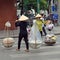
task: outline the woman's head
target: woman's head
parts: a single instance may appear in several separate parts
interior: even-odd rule
[[[41,17],[40,13],[39,15],[38,13],[35,17],[37,18],[35,19],[40,19]]]
[[[17,20],[22,21],[27,21],[29,18],[23,15]]]

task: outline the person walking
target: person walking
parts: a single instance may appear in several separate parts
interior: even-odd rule
[[[29,52],[29,48],[28,37],[27,29],[26,29],[28,24],[27,21],[28,19],[29,18],[23,15],[18,19],[20,20],[16,20],[15,25],[17,28],[19,26],[20,27],[20,31],[19,35],[18,39],[19,37],[18,42],[18,47],[19,48],[15,49],[19,51],[20,49],[21,41],[23,37],[26,45],[26,50],[24,51]]]
[[[42,29],[46,37],[47,34],[45,28],[45,23],[43,22],[45,22],[44,18],[44,14],[41,14],[41,16],[40,20],[42,20],[43,24],[42,25]]]
[[[44,21],[40,20],[41,16],[42,15],[38,14],[36,16],[36,23],[40,32],[42,38],[43,35],[42,32],[42,26],[43,22]]]

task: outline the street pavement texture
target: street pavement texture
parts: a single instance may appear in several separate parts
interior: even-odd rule
[[[21,50],[20,51],[16,51],[17,46],[18,36],[19,30],[14,30],[10,31],[9,35],[10,34],[9,36],[13,37],[15,41],[14,45],[10,48],[5,48],[2,43],[3,39],[8,36],[6,36],[6,31],[0,31],[0,60],[60,60],[60,34],[59,36],[60,30],[59,31],[60,27],[58,26],[56,27],[55,28],[52,33],[56,34],[57,38],[56,44],[52,46],[49,46],[45,45],[44,41],[43,43],[40,47],[41,48],[35,49],[34,49],[30,47],[30,52],[26,52],[24,51],[25,49],[25,45],[24,41],[22,41],[21,46]],[[44,38],[42,39],[44,40]]]

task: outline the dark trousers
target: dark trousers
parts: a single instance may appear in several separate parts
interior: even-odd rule
[[[43,32],[44,32],[45,35],[47,35],[45,28],[46,27],[42,27],[42,30],[44,31],[41,31],[40,30],[41,38],[43,36]]]
[[[25,33],[21,33],[19,34],[18,45],[18,49],[20,49],[21,41],[23,37],[25,42],[26,46],[26,49],[29,49],[28,37],[27,33],[23,34]]]
[[[45,28],[46,27],[42,27],[42,29],[45,35],[47,35]]]
[[[41,38],[43,35],[42,30],[41,32],[40,30]]]

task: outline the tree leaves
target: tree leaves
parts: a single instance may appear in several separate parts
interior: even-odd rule
[[[24,6],[28,9],[32,7],[37,10],[37,0],[24,0]],[[47,4],[47,0],[39,0],[40,5],[40,9],[46,9],[48,5]]]

